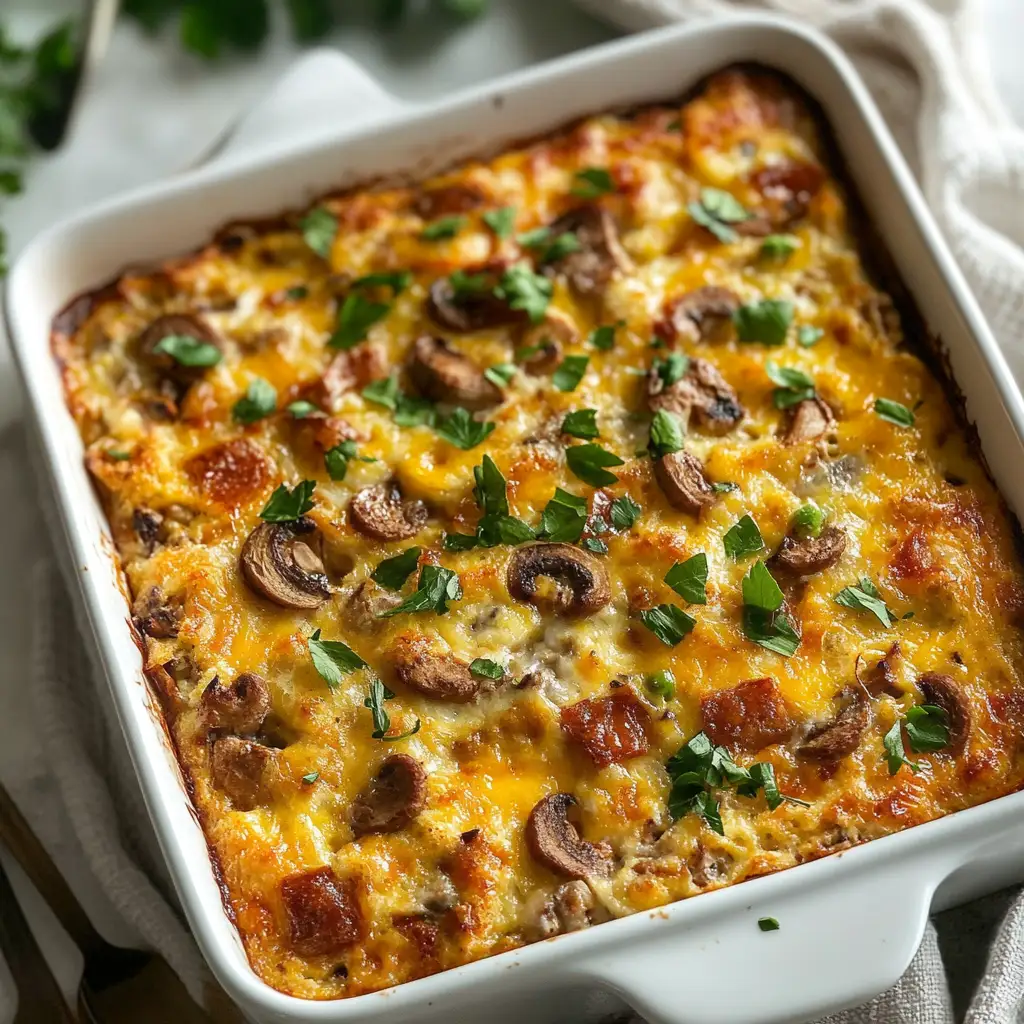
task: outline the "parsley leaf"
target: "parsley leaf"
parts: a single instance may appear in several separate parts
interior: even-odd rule
[[[491,366],[484,370],[484,377],[499,388],[504,388],[509,384],[514,377],[517,371],[517,367],[511,363],[500,363]]]
[[[685,638],[694,628],[696,621],[676,605],[662,604],[640,612],[639,617],[645,626],[660,640],[668,646],[675,646]]]
[[[617,329],[625,326],[625,321],[620,320],[615,325],[600,325],[592,331],[588,338],[588,342],[596,349],[603,351],[611,350],[614,346],[615,333]]]
[[[392,376],[372,381],[361,391],[362,396],[369,401],[382,405],[391,410],[396,410],[400,393],[397,376]]]
[[[404,427],[412,427],[420,425],[432,426],[436,423],[437,412],[433,404],[428,400],[399,393],[397,397],[394,412],[394,420],[397,425]]]
[[[750,569],[743,579],[741,584],[743,601],[746,606],[769,612],[773,612],[780,608],[784,602],[784,596],[780,588],[763,561],[758,560]]]
[[[589,357],[585,355],[567,355],[552,375],[552,382],[559,391],[566,392],[572,392],[578,386],[586,371],[589,361]]]
[[[601,487],[616,483],[619,477],[607,471],[606,467],[624,465],[624,460],[593,443],[571,446],[565,452],[567,464],[570,471],[581,480],[596,487]]]
[[[342,680],[342,676],[358,669],[366,667],[365,661],[343,642],[321,640],[321,630],[317,629],[308,639],[308,649],[315,669],[331,690],[337,689]]]
[[[516,207],[507,206],[498,209],[486,211],[482,215],[482,220],[494,233],[500,239],[507,239],[513,233],[516,216]]]
[[[494,293],[500,299],[506,301],[512,310],[524,310],[533,324],[539,323],[543,320],[553,292],[552,282],[546,277],[535,273],[527,262],[522,262],[513,265],[504,272]]]
[[[938,705],[914,705],[906,712],[905,727],[911,750],[917,753],[935,752],[949,745],[950,733],[948,723],[949,717],[947,712]]]
[[[352,282],[352,288],[377,287],[384,287],[389,288],[394,296],[398,295],[408,287],[412,280],[412,274],[408,271],[399,271],[395,272],[376,272],[358,278]]]
[[[784,603],[784,595],[769,571],[762,561],[757,561],[742,580],[743,608],[743,630],[746,638],[769,650],[790,658],[799,646],[800,638],[782,610]]]
[[[719,493],[729,493],[739,489],[737,484],[727,481],[721,481],[719,482],[715,482],[711,485],[714,492]]]
[[[842,589],[834,598],[837,603],[847,608],[867,611],[873,614],[885,628],[892,627],[894,620],[892,614],[887,607],[878,590],[869,578],[862,576],[858,586],[849,586]]]
[[[541,518],[541,532],[551,541],[574,543],[578,541],[585,527],[588,515],[586,499],[572,494],[557,487],[555,493],[544,508]]]
[[[784,345],[793,316],[793,304],[787,300],[762,299],[739,307],[733,315],[738,337],[741,342],[752,342],[770,345]]]
[[[232,410],[232,414],[235,421],[245,424],[252,424],[276,411],[277,393],[272,384],[261,378],[254,378],[247,387],[246,394],[235,403]]]
[[[613,527],[619,530],[628,530],[634,525],[642,510],[640,505],[629,495],[624,495],[614,500],[611,505],[610,512],[610,518]]]
[[[651,425],[648,449],[653,457],[659,458],[683,449],[685,437],[683,423],[675,414],[663,409],[659,409],[655,413]]]
[[[587,537],[582,542],[582,546],[593,553],[600,554],[608,554],[608,549],[607,545],[603,540],[598,537]]]
[[[904,764],[916,774],[921,770],[920,765],[909,760],[906,755],[903,741],[901,720],[897,720],[883,738],[883,758],[887,763],[890,775],[895,775]]]
[[[651,674],[646,677],[645,683],[648,690],[655,695],[667,700],[675,697],[675,677],[671,670],[663,669]]]
[[[476,658],[471,662],[469,667],[471,674],[478,677],[499,680],[503,678],[505,674],[505,668],[493,660],[482,658]]]
[[[581,248],[581,244],[575,234],[571,232],[564,232],[553,238],[550,227],[540,227],[519,235],[517,240],[526,248],[537,250],[539,263],[556,262]]]
[[[388,735],[391,726],[390,717],[384,707],[384,701],[392,698],[396,695],[376,677],[371,680],[369,694],[364,700],[364,706],[370,709],[374,727],[371,737],[388,742],[392,742],[406,738],[418,732],[421,727],[421,721],[417,719],[412,729],[399,735]]]
[[[563,420],[561,427],[562,432],[581,439],[593,439],[599,437],[599,430],[596,423],[596,409],[583,409],[567,413]]]
[[[371,575],[373,580],[387,589],[397,591],[401,589],[410,575],[416,570],[421,552],[420,547],[412,547],[403,552],[381,561]]]
[[[259,515],[264,521],[274,523],[295,521],[300,518],[313,508],[312,495],[316,485],[314,480],[303,480],[290,491],[284,483],[278,486]]]
[[[431,241],[449,239],[455,236],[464,226],[466,218],[460,215],[453,215],[437,219],[423,228],[420,234],[421,239]]]
[[[517,518],[510,515],[487,515],[482,518],[477,527],[476,540],[479,546],[486,547],[493,547],[501,544],[518,545],[535,539],[536,533],[528,524]]]
[[[325,467],[330,478],[335,481],[341,481],[345,479],[350,460],[356,457],[357,449],[355,442],[351,440],[345,440],[325,452],[324,457]]]
[[[674,352],[663,358],[655,358],[652,364],[652,369],[661,380],[665,388],[670,387],[683,378],[689,366],[689,358],[681,353]]]
[[[675,563],[665,575],[664,582],[681,597],[690,604],[707,604],[706,587],[708,576],[708,561],[705,553],[698,553],[685,561]]]
[[[874,411],[882,419],[902,427],[909,427],[915,424],[915,415],[913,411],[897,401],[885,398],[877,398],[874,404]]]
[[[739,559],[758,552],[764,548],[764,543],[757,525],[750,515],[746,514],[723,535],[723,544],[726,554],[735,559]]]
[[[315,207],[306,214],[300,222],[304,240],[310,249],[320,256],[326,259],[330,257],[332,247],[338,228],[338,220],[330,211],[323,207]]]
[[[456,407],[450,415],[438,422],[435,428],[440,437],[462,450],[469,450],[483,442],[495,429],[494,422],[481,422],[474,420],[469,412],[461,407]]]
[[[431,611],[441,614],[448,612],[448,601],[459,600],[462,596],[461,582],[457,573],[451,569],[426,563],[421,569],[416,591],[397,606],[378,614],[378,618],[391,617],[398,614]]]
[[[319,778],[319,771],[314,771],[302,776],[301,781],[306,784],[310,785],[316,782]]]
[[[763,932],[769,932],[779,930],[780,926],[778,920],[773,917],[763,917],[758,919],[758,927]]]
[[[773,400],[776,408],[784,409],[815,396],[814,379],[802,371],[794,368],[780,366],[769,359],[765,365],[766,374],[777,386],[773,394]]]
[[[800,245],[799,239],[792,235],[784,234],[772,234],[763,239],[758,255],[767,259],[784,260],[796,250]]]
[[[797,331],[797,339],[798,343],[801,347],[808,348],[814,345],[823,337],[824,331],[820,328],[809,325],[801,325]]]
[[[573,186],[571,190],[572,194],[587,199],[593,199],[605,194],[615,191],[615,185],[611,175],[606,168],[590,167],[575,173]]]
[[[742,205],[728,192],[715,188],[708,187],[701,190],[699,202],[689,202],[687,209],[695,222],[710,232],[720,241],[727,244],[737,241],[739,235],[731,225],[747,220],[750,215]]]
[[[391,307],[390,303],[379,303],[370,301],[354,290],[348,294],[339,311],[336,328],[328,342],[329,347],[345,350],[350,349],[365,339],[369,329],[385,317],[390,311]]]
[[[475,484],[473,495],[478,506],[485,514],[496,515],[505,515],[509,513],[509,507],[507,499],[507,482],[497,465],[489,455],[484,455],[481,464],[473,468]]]
[[[314,414],[319,411],[316,405],[306,400],[295,400],[287,406],[287,411],[296,419],[304,419]]]
[[[155,347],[155,351],[169,355],[179,364],[188,367],[211,367],[219,363],[224,355],[216,345],[201,340],[189,335],[165,335]]]
[[[822,510],[813,504],[808,504],[800,507],[793,516],[792,523],[792,531],[800,537],[816,537],[820,535],[825,516]]]

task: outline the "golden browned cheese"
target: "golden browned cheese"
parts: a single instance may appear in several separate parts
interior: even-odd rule
[[[415,186],[351,192],[321,200],[315,217],[231,230],[197,254],[115,282],[54,343],[133,596],[135,620],[253,968],[271,986],[313,1000],[355,995],[803,862],[1019,789],[1024,781],[1023,584],[1013,525],[920,347],[866,273],[852,231],[852,212],[802,100],[777,79],[729,70],[684,104],[588,118],[561,133]],[[308,516],[274,534],[299,560],[300,607],[281,607],[240,571],[240,554],[275,489],[315,481]],[[743,767],[771,764],[783,802],[723,780],[694,804],[694,790],[672,789],[668,759],[703,730]],[[457,574],[446,603],[379,617],[417,592],[416,571],[395,592],[369,578],[381,562],[417,546],[427,583],[438,566]],[[166,313],[188,314],[171,333],[219,347],[216,365],[184,368],[141,332]],[[487,456],[506,481],[510,523],[495,533],[502,488],[490,472],[490,546],[453,550],[482,520],[473,474]],[[706,603],[690,603],[664,582],[670,568],[703,552],[707,560]],[[557,487],[586,503],[586,531],[570,497],[543,523],[566,548],[538,552],[512,543],[536,532]],[[565,452],[589,443],[617,456],[599,487],[571,470]],[[355,651],[328,685],[309,654],[312,633]],[[942,746],[921,751],[895,725],[922,704]],[[763,550],[733,558],[722,538],[746,514],[758,524]],[[792,531],[796,511],[809,505],[824,514],[824,554]],[[754,570],[747,601],[775,604],[758,562],[764,560],[786,598],[779,611],[744,611],[743,579]],[[658,458],[684,425],[689,485]],[[244,424],[236,404],[259,378],[275,395]],[[563,433],[566,413],[596,409],[597,438]],[[681,629],[661,638],[648,611],[667,604]],[[648,397],[650,367],[661,367],[662,394]],[[916,768],[886,758],[885,736]],[[628,495],[641,511],[630,526],[622,500]],[[653,453],[649,452],[653,407],[661,406]],[[526,234],[567,215],[547,237]],[[781,636],[781,653],[752,640]],[[544,362],[551,337],[562,353]]]

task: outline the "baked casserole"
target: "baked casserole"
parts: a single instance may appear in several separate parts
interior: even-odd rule
[[[201,252],[121,279],[73,304],[55,323],[53,344],[131,592],[133,622],[252,967],[273,988],[325,1000],[381,989],[538,940],[783,869],[1019,789],[1024,785],[1024,592],[1015,525],[990,482],[920,331],[870,277],[859,250],[860,214],[831,170],[815,115],[788,82],[756,69],[729,69],[683,103],[590,117],[561,132],[409,187],[386,184],[327,197],[299,215],[226,229]]]

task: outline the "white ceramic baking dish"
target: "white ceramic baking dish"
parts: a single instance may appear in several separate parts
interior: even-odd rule
[[[80,437],[64,405],[60,374],[48,348],[51,318],[76,294],[104,283],[129,264],[180,254],[201,244],[225,220],[279,213],[331,188],[394,173],[417,174],[606,108],[680,96],[703,75],[735,61],[755,60],[790,74],[818,100],[831,124],[846,168],[929,329],[940,338],[995,479],[1016,515],[1024,514],[1024,401],[879,114],[846,59],[824,38],[778,18],[752,16],[632,37],[422,107],[393,110],[384,124],[341,131],[329,139],[231,160],[108,203],[47,232],[31,244],[10,274],[7,293],[8,323],[84,606],[154,824],[190,924],[217,978],[248,1015],[258,1022],[522,1021],[594,1020],[627,1003],[655,1024],[751,1024],[808,1019],[867,999],[895,982],[915,954],[929,912],[1024,878],[1024,792],[794,869],[494,957],[393,989],[333,1003],[309,1003],[274,992],[253,974],[223,904],[218,880],[143,674],[104,518],[83,466]],[[766,935],[755,924],[760,916],[776,916],[782,929]]]

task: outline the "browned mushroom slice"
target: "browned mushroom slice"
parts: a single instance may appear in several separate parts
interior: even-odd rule
[[[556,606],[564,615],[590,615],[608,603],[611,597],[610,583],[604,564],[596,557],[581,549],[565,543],[538,542],[518,547],[510,559],[506,575],[507,587],[511,595],[518,600],[531,603],[538,602],[537,581],[544,576],[558,584]]]
[[[239,735],[253,735],[259,730],[270,709],[270,693],[266,682],[259,674],[245,672],[239,675],[229,687],[221,685],[218,677],[214,677],[204,690],[200,698],[199,709],[200,717],[205,730],[225,729]]]
[[[796,748],[797,755],[802,758],[823,762],[834,762],[853,753],[857,749],[862,735],[867,726],[870,713],[870,700],[859,686],[851,686],[839,694],[841,708],[831,720],[814,725]]]
[[[972,721],[969,701],[961,686],[949,675],[937,673],[925,673],[918,678],[917,683],[923,694],[927,703],[940,707],[946,714],[949,733],[949,744],[938,753],[954,757],[963,751],[970,736]]]
[[[348,507],[350,522],[360,533],[382,540],[397,540],[410,538],[420,531],[426,523],[428,515],[425,505],[417,501],[403,501],[398,485],[391,481],[363,489],[352,498]]]
[[[819,192],[826,179],[825,172],[821,166],[804,162],[789,161],[762,168],[751,176],[751,183],[759,190],[766,201],[766,209],[752,220],[766,223],[769,231],[780,230],[790,227],[805,216],[815,195]],[[743,231],[745,222],[736,226],[741,233],[752,234],[751,230]]]
[[[632,268],[632,262],[619,242],[616,227],[609,212],[596,204],[588,204],[576,208],[559,217],[550,225],[551,237],[556,238],[567,233],[573,233],[580,247],[549,266],[554,270],[564,273],[575,290],[584,296],[601,292],[617,272],[629,272]]]
[[[141,546],[146,554],[152,554],[162,537],[164,517],[158,512],[143,506],[134,509],[132,515],[132,522],[133,530]]]
[[[676,299],[669,305],[666,317],[659,327],[659,333],[691,341],[712,341],[719,340],[731,331],[733,315],[741,304],[739,296],[731,290],[717,286],[702,286]]]
[[[648,375],[648,405],[652,412],[661,409],[677,414],[686,423],[692,413],[700,427],[711,434],[723,434],[735,427],[743,418],[744,410],[738,399],[736,392],[712,363],[705,359],[691,358],[683,378],[666,387],[657,367],[653,367]]]
[[[845,532],[837,526],[824,527],[818,537],[795,537],[791,534],[786,536],[772,560],[772,565],[786,570],[796,575],[807,576],[822,572],[836,564],[846,550],[847,538]]]
[[[340,880],[331,867],[325,866],[286,877],[280,884],[280,892],[289,927],[290,945],[300,956],[315,957],[336,953],[362,938],[366,928],[353,879]]]
[[[481,188],[471,183],[455,183],[424,189],[418,193],[413,204],[414,211],[425,220],[431,220],[440,216],[463,214],[482,206],[488,198]]]
[[[486,268],[477,271],[470,269],[465,271],[466,277],[483,276],[483,285],[478,288],[456,290],[449,278],[443,277],[436,280],[430,289],[426,306],[430,318],[441,327],[459,333],[467,333],[500,326],[527,323],[528,317],[524,311],[511,308],[508,303],[493,293],[500,276]]]
[[[420,762],[411,756],[399,753],[386,758],[366,789],[356,798],[350,813],[350,823],[356,837],[371,833],[385,833],[398,831],[406,827],[423,809],[426,799],[426,771]]]
[[[459,703],[473,701],[486,681],[473,676],[468,665],[451,655],[443,655],[425,651],[408,650],[403,646],[393,656],[396,674],[402,683],[431,699]]]
[[[140,633],[155,639],[169,639],[177,637],[183,610],[180,598],[167,598],[159,587],[155,586],[139,595],[133,605],[133,623]]]
[[[701,461],[688,452],[681,450],[661,457],[653,461],[653,469],[656,480],[671,505],[678,510],[696,515],[705,507],[713,503],[715,499],[714,491],[706,476]]]
[[[473,410],[483,409],[500,403],[503,398],[503,391],[489,380],[474,362],[451,347],[444,339],[423,335],[414,344],[408,366],[410,377],[421,394],[435,402],[447,402]]]
[[[250,811],[261,802],[265,771],[274,754],[270,748],[260,743],[233,736],[217,736],[210,749],[210,763],[211,777],[215,786],[226,794],[238,810]]]
[[[577,343],[579,339],[579,331],[571,318],[560,311],[549,309],[541,323],[532,327],[523,334],[520,347],[522,353],[521,366],[527,372],[534,375],[544,374],[554,369],[561,360],[563,347]]]
[[[832,431],[835,426],[835,419],[829,406],[821,399],[816,397],[801,401],[793,407],[788,427],[784,437],[784,444],[794,444],[817,440]]]
[[[399,595],[380,586],[370,579],[366,579],[357,586],[347,599],[344,606],[346,625],[365,631],[380,628],[379,617],[385,612],[397,606],[402,600]]]
[[[139,334],[138,347],[139,357],[155,369],[184,383],[189,383],[202,375],[207,368],[185,366],[166,353],[158,350],[157,346],[168,336],[186,336],[222,349],[223,342],[219,335],[199,317],[188,314],[168,314],[155,319]]]
[[[713,853],[700,842],[687,861],[687,868],[694,884],[701,888],[705,888],[726,876],[730,867],[731,859],[728,853],[717,851]]]
[[[282,523],[261,523],[248,537],[242,549],[240,560],[242,574],[250,588],[267,599],[283,607],[303,609],[317,608],[330,596],[330,589],[323,563],[307,541],[318,539],[315,523],[304,517],[294,521]]]
[[[578,805],[577,800],[570,793],[558,792],[545,797],[536,804],[529,816],[526,828],[526,840],[533,857],[553,871],[568,878],[579,879],[606,873],[609,865],[607,855],[596,846],[583,839],[569,817]]]

